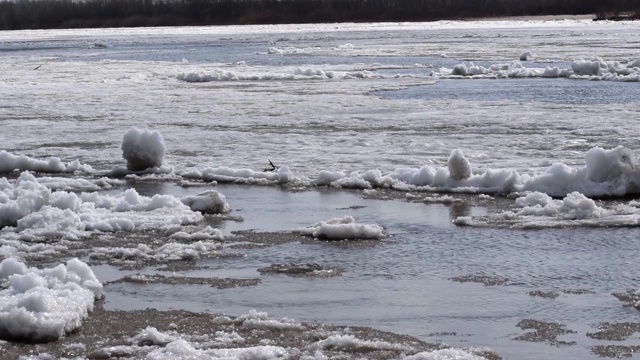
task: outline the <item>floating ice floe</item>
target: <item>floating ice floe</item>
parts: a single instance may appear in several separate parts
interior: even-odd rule
[[[178,80],[186,82],[202,82],[225,81],[256,81],[279,80],[311,80],[330,79],[334,77],[334,72],[320,69],[302,68],[297,68],[291,73],[286,74],[278,73],[268,73],[242,74],[232,71],[227,71],[218,69],[207,72],[200,72],[182,73],[177,76]]]
[[[46,177],[40,176],[37,178],[38,183],[52,190],[60,190],[78,192],[88,192],[113,189],[113,188],[120,187],[127,183],[123,180],[104,177],[94,179],[59,177]]]
[[[313,68],[296,68],[290,72],[284,73],[240,73],[236,71],[230,71],[217,69],[208,71],[198,71],[178,74],[176,79],[186,82],[203,82],[226,81],[267,81],[274,80],[278,81],[291,80],[305,80],[350,79],[387,78],[400,77],[400,75],[388,75],[378,74],[369,70],[343,71],[336,71]]]
[[[241,184],[264,185],[298,183],[309,183],[305,179],[295,177],[288,166],[282,166],[273,171],[256,171],[249,169],[234,169],[227,167],[206,168],[201,170],[193,169],[181,173],[182,178],[203,180],[209,182],[214,181],[222,183],[236,183]]]
[[[29,172],[23,172],[16,181],[10,182],[6,178],[0,179],[0,229],[5,239],[18,239],[34,241],[44,237],[58,237],[76,239],[86,236],[95,231],[106,232],[144,230],[142,229],[169,230],[175,227],[199,223],[203,218],[202,212],[217,213],[231,210],[223,195],[213,191],[194,196],[188,196],[183,199],[168,195],[155,195],[151,197],[142,196],[134,189],[128,189],[116,195],[102,194],[98,192],[84,192],[80,193],[61,191],[51,191]]]
[[[243,328],[266,330],[304,330],[305,326],[290,318],[283,318],[279,320],[269,318],[268,313],[254,310],[251,310],[248,314],[238,317],[237,320],[242,322]]]
[[[218,229],[208,226],[203,229],[190,233],[180,230],[173,233],[168,237],[172,239],[195,241],[210,240],[223,240],[224,236],[222,232]]]
[[[532,192],[516,199],[514,203],[515,209],[510,211],[506,211],[496,214],[476,217],[464,216],[454,219],[453,224],[460,226],[493,227],[537,228],[560,227],[605,227],[640,226],[640,212],[631,205],[618,204],[610,208],[601,207],[593,200],[578,192],[571,193],[560,200],[552,198],[546,194],[539,192]]]
[[[228,212],[232,210],[226,200],[225,196],[214,190],[208,190],[197,195],[191,196],[186,196],[180,199],[184,204],[188,206],[194,211],[198,211],[202,213],[213,214],[220,214]]]
[[[195,260],[208,257],[213,257],[221,253],[222,248],[222,244],[219,242],[209,240],[205,241],[198,241],[190,244],[172,243],[167,243],[156,248],[153,248],[144,244],[140,244],[136,247],[126,248],[122,247],[98,248],[94,248],[90,258],[104,260],[114,260],[113,262],[121,264],[144,262],[153,262],[157,263],[161,262],[191,260]]]
[[[87,318],[93,309],[95,300],[103,297],[102,285],[87,264],[77,259],[69,260],[66,265],[61,264],[53,268],[43,269],[28,268],[25,264],[13,258],[7,258],[0,263],[0,283],[7,283],[6,289],[0,290],[0,338],[13,340],[30,341],[46,341],[55,340],[80,327],[83,320]]]
[[[589,60],[579,60],[572,62],[570,68],[548,67],[542,68],[528,67],[519,62],[491,65],[487,67],[477,65],[472,62],[468,62],[455,65],[453,69],[441,68],[434,76],[443,79],[460,79],[469,78],[476,79],[480,78],[493,79],[516,78],[555,78],[559,77],[573,79],[617,81],[636,82],[640,81],[640,59],[628,62],[606,61],[599,58]],[[520,60],[530,60],[531,53],[523,53]]]
[[[294,232],[304,235],[324,240],[340,240],[373,239],[381,239],[387,235],[383,227],[377,224],[366,224],[356,223],[355,219],[349,215],[341,218],[336,218],[321,222],[316,223],[308,227],[294,230]]]
[[[556,197],[562,197],[576,191],[590,197],[602,197],[621,196],[640,193],[640,170],[636,154],[628,149],[621,146],[607,150],[595,146],[585,154],[585,165],[581,167],[571,167],[562,163],[556,163],[540,174],[522,174],[512,169],[473,169],[469,162],[460,150],[453,150],[450,156],[446,167],[437,167],[426,165],[418,169],[412,168],[399,168],[385,175],[379,170],[346,173],[338,171],[321,171],[314,183],[319,186],[362,189],[386,188],[405,191],[445,192],[466,193],[503,194],[516,192],[537,191]]]
[[[298,47],[270,47],[268,51],[268,55],[280,55],[301,54],[305,54],[321,52],[325,52],[346,51],[353,50],[354,46],[349,43],[334,47],[306,47],[302,48]]]
[[[427,352],[422,352],[415,355],[404,357],[403,360],[486,360],[486,358],[468,351],[460,349],[448,348],[450,349],[443,349]]]
[[[47,160],[41,160],[22,155],[15,155],[4,150],[0,151],[0,173],[9,173],[15,171],[25,171],[25,170],[37,172],[60,173],[72,173],[77,171],[87,173],[92,172],[92,166],[81,164],[78,159],[66,164],[56,157],[52,157]]]

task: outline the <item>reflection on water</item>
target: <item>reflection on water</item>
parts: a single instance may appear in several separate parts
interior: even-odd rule
[[[459,217],[466,216],[470,216],[471,214],[471,207],[469,203],[464,201],[460,202],[455,202],[449,205],[449,215],[451,220],[454,220]]]

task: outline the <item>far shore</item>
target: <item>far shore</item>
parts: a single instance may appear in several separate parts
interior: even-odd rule
[[[474,18],[466,19],[469,21],[534,21],[549,21],[572,20],[590,20],[595,19],[596,16],[593,14],[584,14],[580,15],[546,15],[524,16],[500,17]]]

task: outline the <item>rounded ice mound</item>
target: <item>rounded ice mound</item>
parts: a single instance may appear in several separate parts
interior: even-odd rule
[[[576,75],[580,75],[597,76],[601,74],[601,69],[604,65],[606,68],[606,64],[596,59],[592,61],[590,60],[578,60],[573,62],[571,66],[572,70]]]
[[[467,179],[471,176],[471,166],[468,160],[464,156],[462,151],[458,149],[454,149],[451,153],[448,162],[448,167],[451,179],[458,181],[462,180]]]
[[[635,169],[638,163],[636,156],[631,150],[622,146],[619,146],[609,151],[599,147],[595,147],[589,150],[585,155],[586,170],[588,179],[599,183],[620,178],[622,176],[631,174]]]
[[[124,136],[121,147],[123,153],[123,157],[127,162],[127,169],[131,171],[141,171],[150,168],[161,166],[165,150],[165,144],[162,136],[159,132],[146,129],[131,128]]]
[[[523,61],[528,61],[532,59],[533,58],[533,54],[529,51],[527,51],[520,55],[520,60]]]
[[[316,223],[306,228],[293,230],[294,232],[324,240],[354,240],[358,239],[363,240],[380,239],[386,236],[384,228],[377,224],[364,224],[356,223],[352,216],[347,216],[340,218],[336,218],[326,221]]]
[[[224,195],[214,190],[209,190],[196,195],[188,196],[181,198],[182,203],[190,207],[194,211],[198,211],[202,213],[213,214],[228,213],[231,209]]]

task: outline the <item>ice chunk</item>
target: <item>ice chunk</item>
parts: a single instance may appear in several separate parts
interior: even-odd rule
[[[131,128],[124,136],[121,147],[123,153],[123,157],[127,162],[127,168],[131,171],[141,171],[150,168],[161,166],[165,150],[165,144],[162,136],[159,132],[146,129]]]
[[[591,149],[585,154],[585,158],[587,177],[594,182],[602,182],[618,178],[624,175],[632,173],[637,165],[637,159],[635,154],[630,150],[621,146],[610,150],[606,150],[599,147],[595,147]]]
[[[469,162],[464,156],[461,150],[456,149],[451,152],[448,162],[448,167],[450,176],[453,180],[458,181],[469,178],[471,175],[471,167]]]
[[[31,341],[47,341],[59,339],[63,335],[80,327],[83,320],[87,318],[93,309],[95,300],[103,296],[102,285],[87,264],[77,259],[68,260],[66,266],[62,264],[50,269],[27,268],[24,264],[13,258],[7,258],[0,263],[0,279],[8,280],[8,288],[0,292],[0,338],[5,339]]]
[[[194,211],[199,211],[203,213],[215,214],[226,213],[231,210],[229,205],[226,201],[225,196],[214,190],[208,190],[197,195],[184,197],[180,200]]]
[[[319,239],[332,240],[367,239],[380,239],[387,235],[384,230],[379,224],[364,224],[356,223],[354,218],[350,216],[346,216],[342,218],[336,218],[326,221],[314,224],[306,228],[293,230],[296,232],[305,235],[312,236]]]

